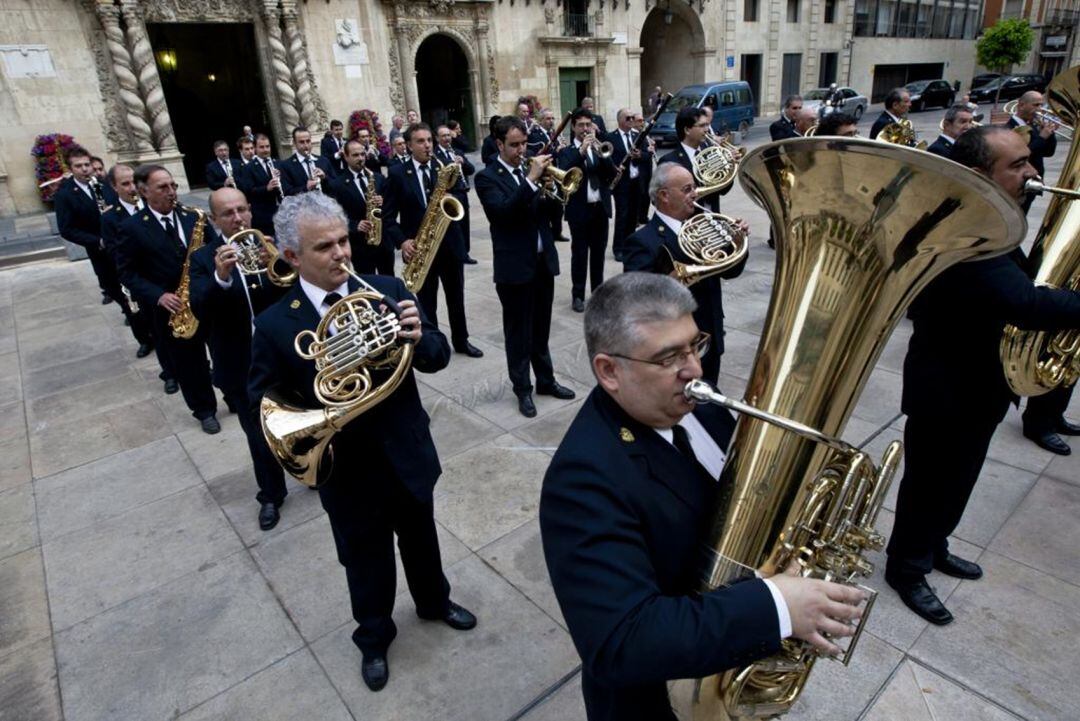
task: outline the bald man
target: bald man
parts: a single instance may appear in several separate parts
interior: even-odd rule
[[[236,414],[247,439],[258,487],[256,498],[260,505],[258,520],[263,531],[273,528],[279,520],[279,509],[287,493],[282,470],[268,448],[260,426],[257,410],[249,401],[247,393],[248,373],[251,360],[251,340],[254,317],[281,297],[287,289],[273,284],[265,274],[243,276],[238,267],[238,255],[235,246],[226,243],[227,239],[242,230],[252,228],[251,207],[242,191],[226,187],[213,192],[210,197],[211,219],[217,231],[208,233],[208,243],[191,255],[191,308],[200,321],[209,323],[211,330],[208,343],[213,361],[213,382],[221,390],[228,407]],[[261,255],[264,268],[269,257],[265,249]]]
[[[807,108],[803,107],[794,113],[794,127],[799,136],[805,136],[806,132],[817,123],[817,114],[815,110],[811,108]]]
[[[1029,162],[1041,178],[1045,171],[1044,158],[1052,156],[1056,153],[1056,125],[1052,123],[1040,123],[1035,115],[1044,103],[1044,96],[1036,91],[1028,91],[1019,98],[1014,114],[1007,121],[1006,126],[1013,129],[1020,127],[1030,127],[1028,146],[1030,153]],[[1035,197],[1035,193],[1028,193],[1022,205],[1024,212],[1028,211]]]

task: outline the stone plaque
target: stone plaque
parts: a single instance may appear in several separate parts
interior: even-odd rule
[[[20,78],[56,77],[56,72],[47,45],[0,45],[0,56],[2,56],[6,76],[13,79]]]
[[[367,65],[369,61],[367,47],[360,37],[359,26],[355,19],[336,19],[335,24],[335,43],[333,47],[335,64],[341,66]]]

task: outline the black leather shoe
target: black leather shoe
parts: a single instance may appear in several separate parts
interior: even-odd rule
[[[464,345],[460,346],[455,346],[454,350],[458,353],[463,354],[471,358],[479,358],[484,356],[483,351],[466,341]]]
[[[139,345],[136,354],[136,358],[142,358],[147,356],[153,351],[153,347],[151,344],[143,343]]]
[[[519,396],[518,399],[519,410],[526,418],[533,418],[538,414],[531,394],[527,393]]]
[[[981,578],[983,574],[981,567],[977,563],[966,560],[947,552],[943,557],[935,558],[933,566],[937,570],[952,577],[970,580],[975,580]]]
[[[572,311],[580,313],[584,312],[585,306],[583,299],[579,298],[574,298],[572,301]]]
[[[276,526],[280,519],[280,513],[277,505],[271,502],[266,502],[261,504],[258,516],[260,530],[267,531]]]
[[[1024,435],[1038,446],[1043,449],[1059,455],[1066,456],[1071,455],[1071,448],[1062,440],[1060,436],[1053,432],[1047,432],[1039,434],[1033,433],[1030,434],[1025,432]]]
[[[573,399],[577,396],[574,391],[555,382],[550,386],[541,387],[538,385],[536,389],[536,394],[551,396],[558,399],[565,400]]]
[[[107,305],[113,302],[112,298],[108,296],[102,296],[101,304],[103,305]]]
[[[478,264],[478,261],[473,258],[472,257],[467,255],[464,259],[462,263],[469,265],[474,265]]]
[[[221,428],[220,424],[215,415],[212,415],[200,420],[201,426],[203,431],[208,434],[215,434],[220,432]]]
[[[427,620],[441,620],[455,630],[469,630],[475,627],[477,623],[476,616],[466,609],[450,601],[447,612],[441,617],[435,618],[423,616],[419,616]]]
[[[1057,433],[1065,435],[1074,436],[1080,435],[1080,425],[1074,424],[1062,418],[1058,423],[1056,427]]]
[[[388,681],[389,676],[388,663],[385,653],[379,654],[372,653],[363,655],[361,669],[362,677],[365,683],[371,691],[375,692],[379,691],[385,687]]]
[[[912,580],[894,578],[886,573],[886,581],[899,595],[904,604],[922,618],[936,625],[945,625],[953,621],[953,617],[931,588],[923,577]]]
[[[570,242],[570,239],[562,235],[559,235],[554,238],[555,243],[556,242]]]
[[[179,390],[179,385],[176,379],[171,378],[167,378],[164,382],[164,392],[167,394],[176,394]]]

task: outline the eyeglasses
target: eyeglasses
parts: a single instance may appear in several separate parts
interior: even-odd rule
[[[685,368],[691,355],[701,358],[708,350],[712,336],[706,332],[701,332],[691,341],[689,349],[675,351],[657,360],[642,359],[614,353],[609,353],[610,356],[660,367],[666,370],[678,371]]]

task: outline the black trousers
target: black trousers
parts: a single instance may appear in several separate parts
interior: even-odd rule
[[[1038,396],[1029,397],[1022,418],[1024,431],[1033,434],[1041,434],[1056,431],[1058,423],[1062,420],[1071,400],[1074,386],[1065,387],[1059,386],[1048,393]]]
[[[352,262],[355,270],[361,274],[394,275],[395,256],[393,246],[385,237],[379,246],[367,245],[366,236],[350,236]]]
[[[564,208],[561,202],[547,202],[542,204],[543,210],[546,214],[551,230],[553,240],[564,237],[563,228],[563,224]]]
[[[423,285],[416,295],[420,305],[429,320],[437,326],[438,296],[440,280],[444,289],[451,332],[451,340],[454,348],[458,349],[468,341],[469,336],[464,307],[464,286],[463,263],[455,257],[450,248],[446,246],[445,239],[436,255],[434,262]]]
[[[217,409],[216,397],[212,386],[205,341],[206,330],[201,326],[192,339],[181,339],[174,337],[168,325],[170,313],[159,306],[154,306],[154,325],[153,329],[159,357],[164,356],[168,362],[162,361],[163,371],[178,382],[185,401],[195,418],[201,420],[215,414]]]
[[[603,283],[605,254],[607,243],[609,220],[601,202],[586,204],[588,217],[583,221],[569,221],[571,233],[571,265],[572,297],[584,299],[584,292],[587,273],[590,284],[590,290],[594,290]],[[584,187],[578,192],[587,192]]]
[[[887,549],[887,572],[902,577],[913,578],[923,576],[932,570],[934,559],[947,553],[949,536],[959,523],[983,465],[993,434],[1005,411],[1004,405],[1000,413],[976,414],[947,409],[938,414],[909,415],[904,432],[905,456],[905,472],[900,482],[894,526]]]
[[[515,394],[519,396],[531,392],[533,388],[530,375],[530,364],[536,377],[537,387],[550,388],[554,383],[553,366],[548,344],[554,294],[554,279],[542,258],[538,257],[534,277],[530,282],[521,284],[496,283],[496,290],[502,306],[502,319],[508,372]]]
[[[275,458],[267,443],[261,427],[257,409],[251,406],[246,387],[222,387],[221,391],[227,405],[234,409],[242,429],[245,434],[259,491],[256,495],[256,500],[260,503],[273,503],[280,506],[287,495],[287,489],[282,468]],[[214,357],[215,368],[223,361],[219,358]]]
[[[614,193],[615,216],[614,233],[612,242],[614,254],[617,260],[621,260],[626,239],[636,231],[639,213],[640,194],[638,184],[641,178],[640,174],[635,180],[625,179]]]
[[[384,652],[397,634],[392,614],[396,592],[396,564],[393,544],[396,533],[407,583],[418,614],[428,618],[442,617],[449,608],[449,584],[443,573],[431,497],[419,500],[409,492],[381,452],[376,451],[360,457],[359,453],[339,454],[331,477],[320,489],[320,499],[330,521],[340,563],[345,567],[353,616],[358,625],[353,634],[353,641],[364,654]],[[369,451],[372,444],[364,444]]]

